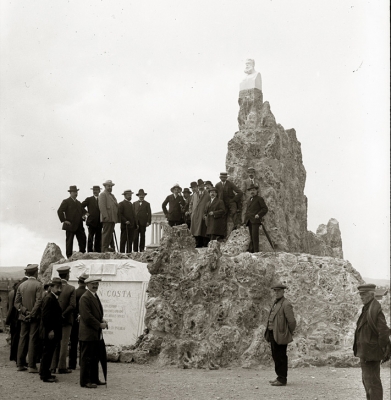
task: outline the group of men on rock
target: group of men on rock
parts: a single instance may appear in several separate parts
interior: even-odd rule
[[[98,375],[98,355],[102,360],[106,355],[104,346],[101,342],[102,329],[108,328],[107,323],[103,318],[103,309],[96,292],[98,288],[100,279],[95,279],[83,274],[78,279],[78,289],[68,283],[70,267],[64,266],[57,269],[59,277],[54,277],[48,285],[43,285],[38,279],[38,264],[29,264],[25,269],[25,277],[15,285],[9,294],[9,306],[6,322],[10,327],[11,338],[10,361],[16,361],[17,371],[26,371],[39,374],[40,378],[43,382],[57,382],[56,371],[60,374],[68,374],[77,368],[78,345],[80,341],[80,383],[82,387],[93,388],[106,383],[100,381]],[[69,344],[69,355],[67,367],[67,357]]]
[[[172,194],[167,197],[162,204],[162,208],[170,226],[180,225],[186,223],[196,241],[196,247],[206,247],[209,241],[222,239],[227,236],[228,230],[227,226],[229,217],[232,221],[233,229],[239,228],[242,224],[248,227],[251,239],[250,251],[259,252],[259,229],[262,222],[262,217],[269,211],[263,198],[258,195],[259,183],[255,178],[255,168],[248,168],[249,177],[243,182],[242,190],[229,180],[226,172],[220,173],[220,181],[213,187],[212,182],[200,179],[191,183],[189,188],[182,189],[179,184],[175,184],[171,189]]]

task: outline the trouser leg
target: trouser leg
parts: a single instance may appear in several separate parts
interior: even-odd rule
[[[96,228],[91,226],[88,226],[88,236],[87,249],[89,253],[94,251],[94,245],[93,247],[94,241],[94,240],[96,233]]]
[[[362,371],[362,379],[363,383],[366,393],[366,398],[369,400],[383,400],[383,390],[380,375],[380,361],[365,361],[364,359],[360,359],[360,363]]]
[[[138,252],[139,250],[139,244],[140,228],[134,231],[133,244],[133,250],[134,252]]]
[[[99,253],[101,252],[101,248],[102,230],[102,224],[99,224],[97,228],[96,229],[95,234],[94,247],[94,251]]]
[[[85,253],[86,249],[86,237],[84,227],[82,223],[81,223],[78,228],[78,229],[75,233],[78,243],[79,247],[79,251],[82,253]]]
[[[79,323],[75,320],[72,326],[72,328],[70,337],[70,341],[69,360],[68,365],[70,369],[76,369],[77,363],[78,340]]]
[[[50,340],[51,339],[47,339],[43,340],[43,346],[42,355],[39,374],[41,378],[46,379],[44,378],[49,378],[51,375],[51,364],[54,352],[56,347],[58,343],[59,342],[54,339]]]
[[[99,341],[80,341],[80,385],[84,386],[88,383],[93,383],[98,373],[98,364],[99,360],[98,357],[99,345]]]
[[[74,232],[66,231],[66,254],[67,258],[71,257],[71,256],[73,252],[73,241],[75,233]]]
[[[272,354],[275,365],[275,371],[277,376],[277,380],[283,383],[287,383],[288,363],[288,358],[286,353],[287,349],[287,345],[280,345],[275,342],[272,331],[270,331],[270,339]]]
[[[58,366],[59,362],[60,351],[61,347],[61,341],[57,341],[52,356],[50,369],[52,370],[56,370]]]
[[[62,327],[62,337],[60,347],[59,360],[58,364],[58,368],[62,370],[66,369],[66,361],[68,346],[72,327],[71,325],[67,325]]]
[[[140,239],[139,244],[139,251],[142,252],[144,251],[145,247],[145,240],[146,230],[146,226],[139,226],[139,228],[138,230]]]
[[[259,224],[255,224],[250,222],[251,231],[252,231],[251,237],[252,237],[253,248],[253,252],[255,253],[259,252],[259,230],[260,226]]]
[[[17,361],[18,346],[19,342],[21,326],[21,322],[18,320],[13,322],[12,321],[11,330],[11,336],[10,357],[10,361]]]
[[[29,336],[30,324],[23,321],[21,321],[21,328],[17,354],[17,366],[20,367],[24,366],[26,362],[26,358],[28,350]]]
[[[109,248],[110,244],[113,240],[113,235],[115,224],[114,222],[105,222],[103,223],[102,236],[102,252],[107,252]]]
[[[121,253],[125,253],[127,240],[127,232],[126,228],[122,228],[121,226],[120,244],[120,251]]]

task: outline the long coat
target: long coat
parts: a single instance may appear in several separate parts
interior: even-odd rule
[[[57,212],[59,218],[62,223],[65,221],[69,221],[72,225],[63,225],[63,230],[68,230],[72,232],[76,232],[83,223],[82,217],[87,213],[83,208],[81,203],[76,199],[74,200],[70,197],[64,200],[63,200]]]
[[[172,195],[167,196],[163,203],[162,204],[162,209],[168,221],[173,221],[177,222],[182,221],[182,208],[185,204],[185,202],[182,196],[178,195],[175,198],[174,194],[170,194]],[[167,211],[167,205],[169,205],[169,209]]]
[[[74,321],[74,311],[76,307],[76,290],[74,286],[67,283],[66,280],[62,280],[62,291],[59,296],[58,301],[60,305],[63,318],[62,321],[63,326],[72,325]]]
[[[126,200],[124,200],[119,203],[119,210],[121,225],[121,230],[126,229],[126,222],[128,221],[131,223],[127,225],[131,228],[136,229],[137,225],[136,217],[133,205],[130,201]]]
[[[112,222],[117,223],[120,221],[119,216],[119,210],[117,201],[114,195],[106,190],[104,190],[99,196],[98,201],[99,205],[101,222]]]
[[[384,357],[383,349],[389,342],[390,329],[387,326],[384,314],[382,311],[380,303],[374,298],[369,304],[364,306],[361,314],[357,322],[353,347],[354,355],[367,361],[381,361]]]
[[[19,310],[24,307],[27,311],[30,311],[31,318],[35,318],[39,316],[43,293],[43,287],[41,283],[34,278],[30,277],[30,278],[21,284],[17,289],[14,306]]]
[[[284,297],[275,305],[275,309],[271,308],[266,325],[265,337],[268,342],[268,321],[270,316],[272,312],[274,313],[273,324],[273,336],[277,344],[281,345],[289,343],[293,341],[293,333],[296,327],[296,322],[293,311],[293,308],[290,302]]]
[[[191,215],[191,226],[190,231],[193,236],[206,236],[206,225],[204,219],[203,220],[206,205],[210,200],[210,196],[208,191],[204,190],[202,194],[198,193],[194,193],[193,196],[197,196],[193,201],[191,211],[190,209]]]
[[[80,324],[79,327],[79,341],[99,341],[101,336],[102,330],[99,324],[103,322],[103,308],[101,303],[98,297],[93,295],[89,290],[85,290],[87,291],[81,296],[79,303]]]
[[[57,299],[54,294],[50,292],[44,298],[42,302],[42,315],[40,325],[40,335],[41,339],[48,339],[49,332],[54,331],[54,338],[56,342],[60,341],[62,337],[62,310],[58,300]]]
[[[233,202],[239,203],[242,197],[243,193],[241,189],[237,187],[234,183],[228,180],[226,180],[224,186],[221,181],[216,184],[216,188],[218,192],[218,198],[223,201],[226,207],[227,209],[229,205],[229,204]]]
[[[147,223],[151,225],[151,210],[150,203],[144,200],[141,202],[137,200],[133,202],[133,205],[136,217],[137,225],[141,227],[146,227]]]
[[[99,227],[100,222],[99,197],[95,199],[95,196],[90,196],[92,197],[87,197],[81,204],[83,208],[87,208],[89,216],[88,217],[86,222],[87,226],[95,227]]]
[[[250,197],[247,203],[247,208],[244,219],[243,224],[247,224],[249,220],[252,224],[259,224],[262,222],[262,218],[268,211],[268,207],[267,207],[263,198],[257,195],[252,198],[252,201]],[[256,216],[257,214],[259,218],[254,217]]]
[[[213,235],[224,236],[226,228],[225,207],[223,201],[217,198],[216,197],[213,201],[211,200],[208,202],[205,208],[206,224],[207,228],[206,235]],[[209,212],[213,212],[213,215],[209,215]]]

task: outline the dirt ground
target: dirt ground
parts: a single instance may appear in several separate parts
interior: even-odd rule
[[[68,375],[56,375],[60,380],[56,383],[43,383],[36,374],[16,371],[15,363],[8,361],[9,351],[5,333],[0,333],[0,399],[12,400],[17,399],[77,399],[134,400],[138,399],[149,400],[218,400],[239,399],[243,400],[270,399],[298,400],[307,399],[333,399],[354,400],[365,399],[365,393],[361,381],[361,370],[357,368],[338,368],[322,367],[290,369],[287,387],[271,387],[268,381],[275,378],[272,369],[263,367],[254,369],[228,368],[211,371],[207,369],[187,370],[172,367],[160,368],[156,366],[129,364],[108,363],[108,387],[102,386],[95,389],[87,389],[79,387],[79,369]],[[390,400],[390,369],[382,368],[381,374],[384,391],[384,400]]]

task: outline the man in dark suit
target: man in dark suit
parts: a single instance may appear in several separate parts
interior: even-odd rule
[[[218,198],[224,202],[225,207],[227,211],[227,216],[231,217],[233,224],[234,228],[238,228],[240,225],[241,216],[240,215],[240,209],[241,199],[243,194],[242,190],[237,187],[233,182],[227,180],[228,176],[227,172],[220,172],[220,181],[215,186],[218,192]],[[230,232],[227,232],[227,238]]]
[[[101,244],[102,224],[100,220],[100,213],[98,200],[99,194],[101,190],[100,186],[93,186],[93,196],[87,198],[81,203],[83,208],[87,208],[88,213],[86,214],[87,218],[86,222],[88,229],[88,241],[87,246],[88,252],[101,252]]]
[[[50,283],[51,290],[44,298],[42,302],[42,316],[40,324],[40,336],[43,343],[43,347],[39,373],[40,375],[40,379],[46,382],[56,382],[56,376],[52,375],[50,369],[53,356],[56,346],[60,343],[62,335],[62,311],[58,299],[62,289],[62,282],[60,278],[54,277]]]
[[[182,209],[185,205],[185,202],[180,194],[182,189],[179,184],[175,184],[171,189],[172,194],[166,197],[165,201],[162,204],[162,209],[167,219],[170,227],[183,224],[182,215]],[[167,205],[169,205],[169,209],[167,211]]]
[[[182,209],[182,218],[184,222],[188,227],[189,230],[191,226],[191,216],[189,208],[190,204],[191,196],[191,192],[189,188],[185,188],[183,191],[183,198],[185,202],[185,206]]]
[[[143,189],[140,189],[136,195],[139,197],[139,200],[134,202],[133,205],[135,213],[136,218],[137,228],[134,234],[134,239],[133,248],[134,252],[143,252],[145,247],[145,235],[146,229],[151,223],[151,210],[150,203],[144,200],[147,193],[145,193]]]
[[[67,199],[63,200],[57,212],[59,218],[63,225],[62,229],[66,231],[66,255],[68,258],[72,255],[73,249],[73,239],[76,234],[80,252],[85,253],[86,247],[86,237],[83,225],[83,217],[86,213],[81,204],[77,199],[79,189],[75,186],[70,186],[69,192],[71,196]]]
[[[226,222],[225,224],[225,207],[223,201],[217,198],[217,189],[213,187],[209,189],[210,200],[207,204],[204,211],[205,215],[204,217],[206,222],[207,229],[206,233],[210,238],[210,240],[216,240],[224,238]]]
[[[74,320],[71,333],[70,339],[69,362],[69,369],[74,370],[76,369],[77,361],[77,357],[79,338],[78,340],[79,328],[79,303],[81,296],[85,293],[86,289],[85,281],[89,276],[84,273],[78,277],[78,287],[76,290],[76,307],[74,311]]]
[[[248,190],[250,192],[250,196],[248,201],[247,208],[244,220],[244,226],[248,226],[250,235],[250,252],[254,253],[259,252],[259,232],[260,226],[262,222],[262,217],[268,212],[268,208],[265,203],[263,198],[257,195],[258,189],[256,186],[250,186]]]
[[[86,292],[81,296],[79,304],[80,322],[79,332],[80,350],[80,387],[95,388],[99,385],[106,383],[99,380],[99,360],[106,360],[106,354],[105,345],[102,332],[103,329],[108,329],[108,324],[103,318],[104,314],[102,305],[100,300],[96,293],[99,287],[100,278],[95,279],[90,277],[85,280],[87,287]]]
[[[74,313],[76,306],[76,294],[74,285],[68,285],[70,266],[64,266],[57,269],[58,274],[62,281],[62,290],[58,299],[62,312],[62,337],[61,341],[57,346],[53,358],[51,368],[52,372],[55,373],[57,366],[59,374],[63,374],[73,372],[66,367],[66,361],[68,346],[73,323]]]
[[[122,195],[124,196],[124,200],[119,203],[119,213],[121,224],[120,253],[132,253],[132,248],[135,230],[137,229],[137,224],[136,217],[133,205],[131,202],[133,192],[130,190],[125,190]]]

